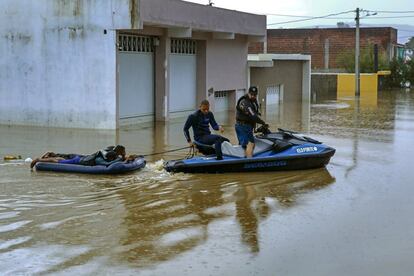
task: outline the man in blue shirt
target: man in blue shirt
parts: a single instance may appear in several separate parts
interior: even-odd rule
[[[210,105],[208,100],[203,100],[200,104],[199,110],[188,116],[187,120],[184,126],[184,134],[190,146],[194,146],[194,145],[190,137],[189,130],[192,126],[194,136],[194,140],[203,144],[210,145],[214,145],[215,150],[217,155],[217,160],[222,160],[221,142],[225,141],[229,141],[228,139],[223,137],[219,135],[211,134],[210,125],[213,129],[222,133],[224,132],[224,128],[221,126],[219,126],[215,120],[213,113],[209,111]]]

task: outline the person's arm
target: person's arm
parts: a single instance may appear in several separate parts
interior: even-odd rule
[[[124,157],[125,163],[133,162],[131,161],[133,161],[140,156],[133,154],[132,154],[130,155],[125,158]]]
[[[189,130],[191,126],[192,128],[193,122],[193,116],[191,115],[189,115],[183,129],[184,133],[184,135],[188,143],[191,143],[191,140]]]
[[[251,107],[250,107],[247,108],[249,116],[255,123],[258,123],[263,125],[266,124],[253,110]]]
[[[97,165],[101,165],[108,166],[114,163],[118,162],[123,161],[122,158],[118,157],[118,158],[112,161],[106,161],[102,156],[101,158],[100,156],[95,159],[95,164]]]
[[[250,104],[247,103],[246,100],[242,100],[244,101],[241,101],[240,106],[241,110],[247,115],[248,115],[251,120],[255,123],[264,124],[266,124],[254,111]]]
[[[224,128],[220,125],[218,125],[216,121],[213,113],[211,112],[210,111],[211,116],[210,114],[210,124],[214,130],[224,132]]]
[[[213,129],[217,131],[219,130],[219,125],[218,125],[212,112],[209,113],[210,120],[210,124]]]

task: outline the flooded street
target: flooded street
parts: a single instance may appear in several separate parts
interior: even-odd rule
[[[265,115],[272,129],[280,127],[304,132],[337,150],[327,167],[322,169],[284,172],[209,174],[170,174],[162,170],[162,160],[182,158],[188,153],[184,151],[148,157],[147,167],[139,172],[122,176],[96,176],[39,172],[31,172],[27,163],[0,161],[0,275],[50,274],[57,275],[201,275],[410,275],[414,269],[414,197],[413,142],[414,134],[414,91],[381,91],[377,96],[364,97],[358,102],[348,95],[316,98],[310,106],[285,102],[282,108],[273,108]],[[185,118],[177,118],[168,123],[149,123],[116,131],[103,131],[0,126],[0,156],[14,154],[33,158],[47,151],[91,153],[110,144],[124,144],[128,153],[150,154],[187,146],[181,129]],[[235,144],[234,115],[230,114],[216,114],[218,123],[224,123],[225,135]]]

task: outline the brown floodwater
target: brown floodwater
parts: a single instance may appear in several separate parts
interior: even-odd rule
[[[314,170],[258,173],[200,174],[169,174],[162,170],[162,161],[184,157],[186,151],[148,157],[147,167],[142,171],[122,176],[90,176],[86,175],[31,172],[28,163],[0,161],[0,274],[11,275],[31,274],[84,275],[260,275],[411,275],[414,270],[414,165],[414,91],[384,91],[357,100],[348,96],[324,95],[314,98],[310,105],[285,102],[281,108],[269,107],[265,117],[273,129],[279,127],[301,131],[335,148],[337,152],[327,167]],[[167,123],[148,123],[113,131],[104,131],[0,126],[0,157],[11,154],[34,157],[48,151],[91,153],[110,144],[122,143],[130,153],[150,154],[186,146],[182,133],[183,117]],[[234,115],[230,112],[215,115],[226,128],[225,134],[235,143]]]

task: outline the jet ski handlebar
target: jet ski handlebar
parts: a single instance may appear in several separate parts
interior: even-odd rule
[[[262,133],[264,135],[270,134],[271,132],[269,128],[269,125],[268,124],[264,124],[262,125],[255,130],[256,133]]]

